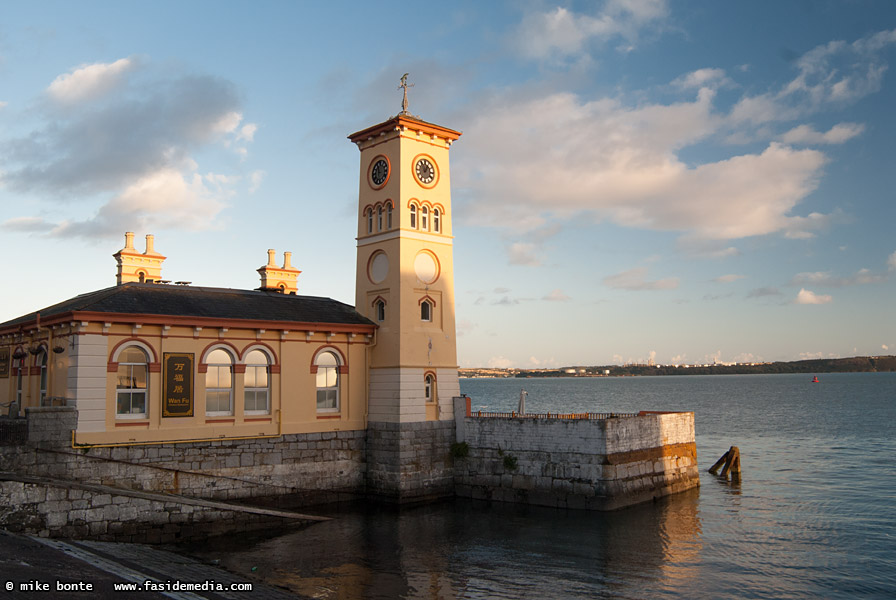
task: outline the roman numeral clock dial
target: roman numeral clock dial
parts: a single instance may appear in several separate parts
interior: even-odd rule
[[[432,162],[425,158],[420,158],[415,165],[415,173],[417,178],[422,184],[427,185],[432,184],[436,176],[436,171]]]

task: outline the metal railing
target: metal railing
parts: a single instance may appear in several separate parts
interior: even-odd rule
[[[522,414],[515,412],[496,412],[472,411],[469,416],[477,418],[503,418],[526,419],[545,419],[568,420],[602,420],[614,418],[623,418],[640,416],[638,413],[593,413],[589,412],[583,413],[526,413]]]

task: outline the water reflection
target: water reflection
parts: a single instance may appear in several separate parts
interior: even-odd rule
[[[255,575],[307,597],[338,600],[361,598],[533,598],[546,597],[587,598],[606,595],[614,597],[643,597],[646,589],[657,590],[657,583],[671,592],[687,590],[688,582],[696,577],[702,544],[697,489],[656,502],[605,514],[460,500],[401,510],[357,506],[336,515],[334,520],[268,539],[241,540],[240,546],[221,540],[201,552],[205,557],[219,559],[228,568],[247,574],[256,565]]]

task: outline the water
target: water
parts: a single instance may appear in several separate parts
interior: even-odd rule
[[[398,511],[372,507],[353,508],[337,515],[338,519],[274,537],[243,538],[236,543],[209,549],[206,556],[220,559],[228,568],[250,572],[309,597],[330,599],[377,598],[895,598],[896,591],[896,373],[824,374],[815,385],[804,375],[686,376],[645,378],[462,380],[460,389],[473,398],[473,410],[514,411],[521,386],[528,391],[527,408],[530,412],[633,412],[639,410],[694,410],[702,487],[661,500],[606,514],[458,500]],[[732,444],[740,447],[743,477],[739,485],[721,480],[705,472]]]

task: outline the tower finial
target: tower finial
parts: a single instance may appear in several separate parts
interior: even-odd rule
[[[398,89],[403,89],[402,111],[398,114],[401,116],[410,116],[408,98],[407,91],[409,87],[414,87],[414,84],[408,84],[407,80],[409,73],[405,73],[400,79],[401,83]]]

